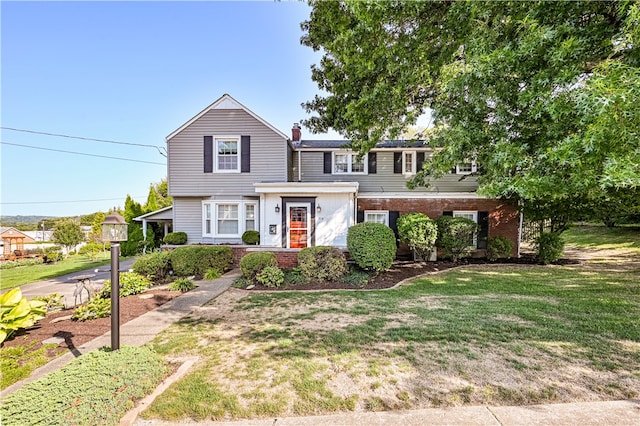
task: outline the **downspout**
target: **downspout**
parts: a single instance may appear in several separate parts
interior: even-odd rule
[[[301,151],[297,151],[298,163],[298,182],[301,182]]]
[[[523,219],[523,213],[521,212],[520,211],[519,220],[518,240],[517,255],[519,259],[521,256],[521,245],[522,239]]]

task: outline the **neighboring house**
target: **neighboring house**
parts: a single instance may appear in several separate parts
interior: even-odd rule
[[[2,240],[2,259],[8,259],[14,256],[20,256],[24,255],[24,243],[33,243],[35,240],[23,232],[11,227],[0,227],[0,236]]]
[[[422,212],[434,219],[442,215],[462,216],[475,220],[479,225],[476,247],[480,250],[485,249],[487,237],[502,235],[514,242],[514,256],[518,253],[520,215],[515,207],[502,201],[477,195],[477,180],[470,175],[477,169],[474,163],[461,164],[445,176],[432,182],[429,188],[407,189],[406,182],[433,153],[432,149],[421,143],[406,144],[402,141],[384,141],[362,158],[344,148],[348,141],[318,140],[302,140],[300,126],[294,125],[290,138],[231,97],[225,94],[167,137],[169,194],[173,197],[173,208],[161,211],[163,217],[170,213],[173,221],[173,231],[186,231],[189,243],[240,244],[243,231],[258,230],[261,237],[260,244],[267,247],[296,249],[318,245],[330,245],[345,248],[348,227],[362,221],[382,222],[395,230],[397,217],[405,213]],[[152,221],[157,211],[136,219]]]

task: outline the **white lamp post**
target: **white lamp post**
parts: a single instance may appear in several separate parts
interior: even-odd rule
[[[115,211],[106,217],[102,225],[102,241],[110,241],[111,245],[111,345],[111,349],[115,351],[119,349],[119,285],[119,269],[120,241],[127,241],[127,229],[128,225],[122,216],[115,212]]]

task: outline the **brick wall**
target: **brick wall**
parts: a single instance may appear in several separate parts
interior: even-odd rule
[[[459,210],[476,211],[489,211],[489,237],[504,236],[513,242],[512,256],[517,256],[518,251],[519,213],[516,207],[506,202],[495,199],[477,199],[473,198],[465,199],[407,199],[385,198],[358,198],[358,210],[362,211],[369,210],[383,210],[398,211],[400,215],[417,212],[425,214],[434,220],[443,215],[443,211],[455,211]]]
[[[279,268],[285,268],[289,269],[298,266],[297,257],[299,250],[297,249],[292,249],[272,247],[262,247],[240,246],[231,246],[234,252],[234,261],[233,268],[239,268],[240,259],[245,255],[251,252],[264,251],[273,252],[276,256]]]

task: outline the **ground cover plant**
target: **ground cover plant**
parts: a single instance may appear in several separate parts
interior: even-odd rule
[[[142,416],[167,420],[248,418],[281,415],[309,415],[348,410],[369,411],[484,404],[514,405],[637,398],[640,387],[640,294],[639,265],[621,268],[589,262],[572,266],[471,265],[423,278],[396,289],[383,291],[293,292],[254,293],[232,289],[157,337],[152,346],[161,353],[175,355],[200,355],[202,360],[191,373],[158,398]]]

